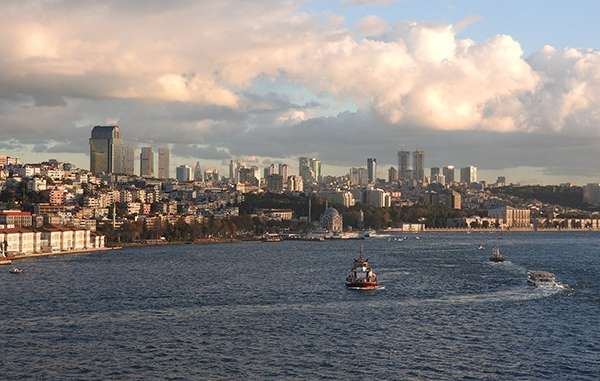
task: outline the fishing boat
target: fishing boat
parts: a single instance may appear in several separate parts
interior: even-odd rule
[[[503,262],[505,261],[505,257],[501,254],[499,249],[498,247],[494,247],[492,250],[492,253],[489,259],[492,262],[498,263]]]
[[[25,270],[15,267],[10,269],[9,268],[9,273],[14,274],[19,274],[23,272]]]
[[[363,249],[361,245],[359,256],[355,259],[351,270],[346,279],[346,287],[351,289],[364,290],[372,290],[377,289],[378,286],[376,273],[372,269],[368,261],[363,255]]]
[[[536,287],[545,288],[554,288],[558,287],[562,288],[563,286],[556,281],[555,274],[545,271],[527,271],[527,281],[528,285]]]

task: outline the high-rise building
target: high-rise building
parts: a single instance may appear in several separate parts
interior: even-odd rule
[[[374,158],[368,158],[367,161],[367,173],[368,183],[375,183],[377,179],[377,160]]]
[[[302,178],[304,183],[311,183],[312,181],[312,177],[311,170],[309,162],[309,159],[306,157],[300,157],[299,160],[299,174]]]
[[[199,161],[196,161],[193,172],[193,180],[195,181],[202,182],[203,180],[203,174]]]
[[[153,152],[152,147],[142,147],[140,157],[140,177],[154,177],[154,156]]]
[[[204,181],[209,182],[218,182],[219,180],[219,174],[217,169],[213,169],[209,168],[204,171]]]
[[[292,175],[287,178],[287,190],[290,192],[303,192],[304,189],[303,184],[303,180],[301,176],[298,176]]]
[[[409,178],[409,172],[410,168],[409,164],[410,160],[410,152],[408,151],[399,151],[398,154],[398,175],[400,180],[408,180]]]
[[[235,162],[233,161],[235,160],[230,160],[229,167],[229,179],[231,183],[237,183],[238,181],[236,174],[237,167]]]
[[[265,178],[267,179],[266,180],[267,190],[272,193],[279,193],[283,192],[284,186],[283,179],[281,175],[277,174],[272,174]]]
[[[265,179],[272,175],[276,174],[276,168],[274,164],[270,164],[269,166],[264,168],[264,174],[263,178]]]
[[[461,168],[461,180],[460,178],[461,183],[466,184],[476,183],[477,181],[477,168],[473,166],[469,166],[467,167]]]
[[[177,181],[182,182],[187,182],[191,181],[192,177],[192,170],[190,166],[186,165],[181,165],[176,168],[176,177]]]
[[[362,167],[360,168],[351,168],[349,173],[350,179],[350,184],[354,186],[366,186],[368,183],[368,172],[366,168]]]
[[[278,166],[278,174],[281,175],[282,178],[284,182],[287,181],[288,175],[288,165],[283,163],[279,163]]]
[[[450,165],[443,167],[443,175],[445,179],[446,184],[450,185],[454,183],[455,181],[455,167]]]
[[[398,172],[396,168],[392,166],[392,167],[389,168],[388,173],[388,180],[390,183],[397,182],[398,180]]]
[[[135,160],[135,147],[127,144],[122,143],[114,146],[115,154],[115,166],[113,172],[115,173],[129,175],[134,175],[135,170],[134,166]]]
[[[319,182],[322,180],[321,165],[321,161],[315,158],[311,158],[309,162],[313,177],[313,182]]]
[[[160,147],[158,150],[158,177],[161,179],[166,179],[170,178],[170,151],[168,147]]]
[[[440,175],[440,168],[438,167],[432,167],[430,170],[430,177],[433,178]]]
[[[106,173],[113,173],[115,168],[116,154],[115,147],[120,145],[120,130],[118,126],[95,126],[92,130],[89,142],[90,146],[90,171],[95,174]]]
[[[425,171],[424,173],[425,166],[424,168],[425,155],[424,151],[418,150],[413,152],[413,174],[414,178],[418,181],[423,181],[425,178]]]
[[[259,181],[256,172],[256,168],[254,167],[250,168],[246,167],[243,167],[239,168],[239,182],[242,183],[250,185],[258,185]]]

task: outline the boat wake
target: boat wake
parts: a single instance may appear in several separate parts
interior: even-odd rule
[[[369,288],[353,287],[348,287],[346,288],[352,290],[367,291],[375,291],[384,290],[385,288],[385,286],[381,285],[379,285],[373,288]]]

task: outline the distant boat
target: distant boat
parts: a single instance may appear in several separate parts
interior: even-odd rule
[[[554,274],[550,272],[544,271],[527,271],[527,279],[528,285],[536,287],[553,288],[559,287],[560,288],[565,287],[557,282]]]
[[[421,240],[421,237],[420,236],[416,236],[415,239],[417,240]]]
[[[369,264],[367,259],[363,257],[363,249],[361,244],[359,256],[355,259],[351,270],[346,279],[346,287],[348,288],[362,290],[372,290],[377,289],[378,285],[377,280],[377,276]]]
[[[24,272],[24,270],[16,267],[9,269],[9,273],[14,274],[19,274]]]
[[[494,247],[492,250],[492,253],[489,259],[492,262],[498,263],[502,262],[506,261],[505,260],[504,256],[500,253],[500,251],[498,247]]]
[[[483,245],[479,245],[478,250],[483,250],[484,248],[484,246]]]
[[[282,240],[280,235],[279,234],[265,233],[262,238],[262,241],[265,242],[279,242]]]

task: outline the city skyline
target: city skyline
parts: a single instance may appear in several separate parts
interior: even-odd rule
[[[0,146],[0,151],[32,162],[54,157],[87,168],[89,129],[95,125],[118,124],[127,131],[127,144],[170,148],[170,177],[178,165],[198,162],[227,174],[228,160],[255,156],[258,164],[286,162],[293,169],[299,157],[318,157],[324,164],[324,174],[341,175],[370,157],[377,158],[380,175],[396,162],[395,153],[402,147],[417,147],[427,153],[426,169],[433,165],[478,166],[478,178],[492,180],[503,174],[520,183],[598,182],[592,158],[600,155],[600,135],[597,130],[600,99],[596,74],[600,67],[600,55],[584,32],[594,27],[589,17],[599,6],[589,1],[574,7],[507,1],[502,9],[468,2],[435,1],[426,8],[414,1],[362,2],[279,2],[270,0],[256,5],[231,1],[145,5],[131,1],[81,4],[73,10],[65,0],[48,3],[8,1],[1,16],[6,33],[15,44],[0,43],[0,50],[7,59],[0,77],[0,128],[7,137]],[[139,13],[177,22],[183,32],[165,27],[154,30],[135,14]],[[251,19],[271,41],[259,43],[249,24],[237,20]],[[208,29],[231,29],[230,33],[216,33],[220,40],[198,39]],[[151,42],[168,39],[179,41],[163,51],[155,51]],[[196,16],[206,13],[209,6],[215,19],[208,23],[195,23]],[[521,15],[508,25],[504,20],[511,9]],[[117,65],[105,65],[97,56],[113,56]],[[330,52],[322,61],[309,53],[318,50]],[[68,10],[74,22],[64,25],[60,16]],[[534,29],[524,15],[541,16]],[[577,21],[575,28],[566,28],[556,21]],[[122,40],[119,30],[127,30],[132,42]],[[263,58],[260,63],[248,60],[260,51]],[[380,78],[384,78],[398,91],[394,94]],[[300,65],[298,57],[310,57],[310,63]],[[361,68],[377,68],[373,75]],[[347,58],[338,54],[345,45]],[[110,40],[117,41],[116,48],[105,42]],[[288,52],[283,60],[276,52]],[[100,24],[108,30],[98,34]]]

